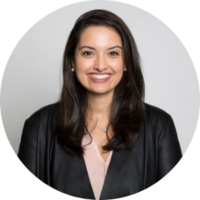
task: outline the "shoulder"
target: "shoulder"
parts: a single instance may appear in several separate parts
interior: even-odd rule
[[[42,107],[36,111],[32,114],[30,116],[27,120],[26,118],[26,123],[31,124],[35,127],[36,130],[38,130],[40,125],[46,123],[50,120],[53,121],[51,120],[55,121],[55,118],[59,108],[59,104],[58,102],[56,103],[50,104]]]
[[[163,119],[167,118],[171,115],[168,113],[164,110],[160,108],[153,105],[151,105],[147,103],[145,103],[145,117],[161,118],[162,119]]]
[[[160,131],[166,123],[171,122],[173,122],[171,115],[164,110],[155,106],[145,103],[145,116],[144,120],[146,125],[147,126],[152,129],[152,128],[158,130],[156,131]]]

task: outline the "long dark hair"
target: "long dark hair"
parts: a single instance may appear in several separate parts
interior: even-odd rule
[[[125,65],[127,69],[118,85],[116,86],[113,97],[113,100],[111,104],[111,110],[109,123],[107,128],[111,127],[114,132],[114,135],[110,140],[106,132],[109,142],[102,148],[106,151],[113,150],[132,149],[135,141],[137,139],[140,129],[141,124],[144,118],[144,79],[141,71],[140,58],[135,41],[128,27],[117,15],[105,10],[92,10],[81,15],[77,20],[69,36],[64,53],[63,62],[63,86],[59,103],[60,106],[57,120],[56,133],[59,142],[67,153],[71,154],[75,154],[79,156],[83,155],[84,151],[84,147],[82,147],[81,142],[87,128],[85,124],[85,115],[88,105],[86,90],[77,79],[75,73],[71,72],[72,64],[72,60],[74,62],[75,50],[80,38],[80,36],[84,29],[90,26],[104,26],[114,28],[121,37],[123,49]]]

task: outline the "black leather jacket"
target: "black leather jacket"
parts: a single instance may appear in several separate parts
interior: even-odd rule
[[[141,126],[140,134],[135,143],[133,151],[126,150],[120,151],[113,151],[113,153],[106,176],[100,199],[113,199],[123,197],[134,194],[147,188],[155,183],[165,176],[178,162],[182,156],[181,150],[174,124],[171,116],[161,109],[145,103],[145,118]],[[55,123],[55,114],[58,107],[58,103],[46,106],[34,113],[31,117],[26,120],[22,135],[18,156],[25,166],[37,177],[43,182],[64,193],[81,198],[91,199],[95,199],[92,189],[83,157],[71,156],[66,154],[59,144],[56,138],[53,134],[53,127]]]

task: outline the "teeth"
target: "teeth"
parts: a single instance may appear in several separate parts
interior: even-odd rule
[[[109,77],[110,75],[107,74],[103,75],[91,74],[91,75],[93,78],[102,79]]]

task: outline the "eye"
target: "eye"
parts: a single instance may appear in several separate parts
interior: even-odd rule
[[[88,51],[86,51],[82,53],[82,55],[87,56],[91,56],[92,54],[92,52]]]
[[[108,53],[112,56],[116,56],[120,54],[119,53],[114,51]]]

